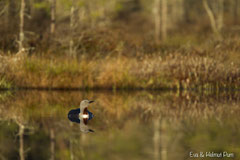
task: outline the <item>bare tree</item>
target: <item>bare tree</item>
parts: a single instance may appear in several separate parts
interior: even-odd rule
[[[75,20],[75,0],[72,0],[72,4],[70,14],[70,27],[71,37],[69,47],[69,52],[70,56],[75,57],[76,57],[76,53],[74,47],[74,39],[73,41],[74,32],[75,24],[74,26],[75,22],[74,24]]]
[[[159,11],[160,5],[160,0],[154,0],[153,12],[154,14],[155,30],[155,42],[157,43],[159,42],[160,34],[160,15]]]
[[[224,0],[218,0],[218,4],[217,2],[218,7],[217,20],[217,26],[219,31],[221,32],[221,31],[223,27],[223,21],[224,7]]]
[[[20,16],[20,26],[19,30],[20,28],[19,37],[19,52],[17,53],[22,53],[23,50],[24,52],[24,45],[23,47],[24,39],[24,20],[25,6],[25,0],[21,0]]]
[[[167,15],[168,13],[167,0],[161,0],[161,39],[164,40],[167,38]]]
[[[217,38],[221,38],[221,32],[223,25],[223,10],[224,12],[223,3],[225,1],[221,0],[218,0],[218,2],[215,2],[214,0],[215,6],[213,11],[209,6],[208,2],[206,1],[208,0],[203,0],[203,5],[207,13],[210,20],[211,27],[213,31],[217,37]],[[215,11],[216,12],[214,16],[214,11],[215,9]],[[216,6],[217,4],[217,8]]]
[[[51,0],[51,26],[50,33],[53,34],[54,34],[55,30],[56,22],[56,0]]]
[[[237,24],[239,19],[238,17],[239,11],[239,3],[240,5],[239,0],[235,0],[234,7],[234,23]]]
[[[167,35],[167,11],[168,13],[167,4],[167,0],[154,0],[153,12],[154,14],[155,31],[155,40],[158,44],[160,38],[164,41],[166,39]]]

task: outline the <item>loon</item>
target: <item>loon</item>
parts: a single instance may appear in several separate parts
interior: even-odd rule
[[[93,101],[87,100],[83,100],[82,102],[81,100],[80,107],[80,108],[70,110],[68,114],[68,119],[73,122],[80,123],[80,122],[82,119],[84,123],[87,124],[87,121],[92,119],[93,117],[93,113],[88,110],[87,107],[90,105],[88,104],[95,102]]]

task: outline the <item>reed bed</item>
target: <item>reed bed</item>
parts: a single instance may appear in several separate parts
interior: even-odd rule
[[[67,89],[71,88],[80,89],[214,89],[214,90],[223,88],[232,89],[239,89],[240,83],[240,63],[238,62],[240,49],[238,45],[240,41],[234,39],[216,43],[211,42],[209,45],[204,44],[199,47],[182,47],[172,50],[160,50],[150,54],[137,52],[135,55],[125,53],[124,48],[119,51],[115,51],[114,54],[110,53],[103,56],[88,54],[83,54],[74,59],[66,56],[54,56],[50,57],[38,55],[35,55],[17,59],[13,57],[3,59],[0,72],[0,88],[42,88],[51,89],[56,88]]]

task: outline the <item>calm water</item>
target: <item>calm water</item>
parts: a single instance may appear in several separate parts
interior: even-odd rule
[[[45,159],[76,160],[144,160],[152,159],[155,160],[169,160],[206,159],[206,156],[213,156],[207,159],[215,159],[218,155],[222,159],[240,159],[240,127],[239,123],[240,117],[240,94],[237,92],[207,93],[185,92],[151,92],[141,91],[133,92],[85,92],[75,91],[71,92],[43,91],[17,91],[15,92],[0,92],[0,159],[14,160],[19,159],[47,160]],[[72,122],[68,120],[67,115],[70,110],[78,107],[81,100],[84,99],[96,100],[90,105],[89,109],[94,115],[93,119],[88,122],[88,126],[96,132],[86,133],[80,132],[80,124]],[[203,153],[204,158],[200,158],[200,152]],[[199,156],[194,158],[190,156]]]

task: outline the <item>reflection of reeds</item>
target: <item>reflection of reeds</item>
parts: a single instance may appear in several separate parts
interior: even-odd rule
[[[24,91],[15,93],[8,97],[1,101],[0,114],[3,119],[12,119],[17,118],[28,125],[28,122],[34,123],[34,121],[37,123],[43,119],[48,121],[52,121],[57,118],[59,122],[62,122],[61,117],[66,117],[68,110],[79,107],[79,102],[83,99],[94,99],[96,102],[88,109],[98,115],[98,122],[94,122],[96,125],[102,123],[105,129],[108,125],[116,123],[117,126],[122,126],[126,120],[130,120],[135,118],[139,118],[141,122],[146,123],[159,116],[170,122],[176,122],[180,120],[192,119],[192,121],[206,120],[213,117],[220,120],[231,118],[231,116],[237,116],[240,112],[238,105],[239,101],[240,101],[238,92],[224,92],[218,93],[207,92],[203,94],[195,92],[145,92],[145,91],[125,93],[113,92],[100,92],[96,91],[94,94],[91,92],[68,92]],[[45,122],[49,129],[52,125]]]
[[[52,153],[53,158],[55,154],[56,159],[67,159],[73,155],[76,159],[84,158],[93,159],[97,157],[104,157],[104,159],[114,159],[114,155],[118,155],[122,158],[126,155],[138,159],[155,158],[176,159],[178,156],[183,157],[190,149],[201,149],[211,143],[208,142],[214,143],[213,147],[208,149],[226,149],[231,151],[235,150],[230,147],[224,147],[228,139],[230,142],[232,134],[237,134],[232,138],[238,140],[239,131],[238,127],[239,117],[239,92],[229,92],[214,93],[210,92],[203,93],[191,92],[148,92],[144,91],[134,92],[93,92],[68,92],[24,91],[15,93],[1,101],[0,110],[0,119],[9,121],[18,122],[15,117],[27,126],[32,126],[36,132],[27,136],[38,135],[45,139],[49,140],[47,152]],[[69,110],[78,107],[81,100],[86,98],[96,100],[89,108],[95,115],[93,120],[88,122],[97,132],[94,134],[82,136],[79,132],[79,127],[76,123],[70,126],[66,116]],[[219,143],[220,137],[226,137],[224,143]],[[29,141],[26,137],[23,143],[29,146]],[[239,143],[231,142],[232,147]],[[37,150],[32,147],[30,152]],[[54,129],[54,133],[51,133],[50,129]],[[27,132],[29,127],[26,127],[25,133]],[[54,144],[49,141],[54,139]],[[211,138],[213,133],[213,141]],[[90,152],[94,149],[94,153]],[[99,146],[105,146],[104,148]]]

